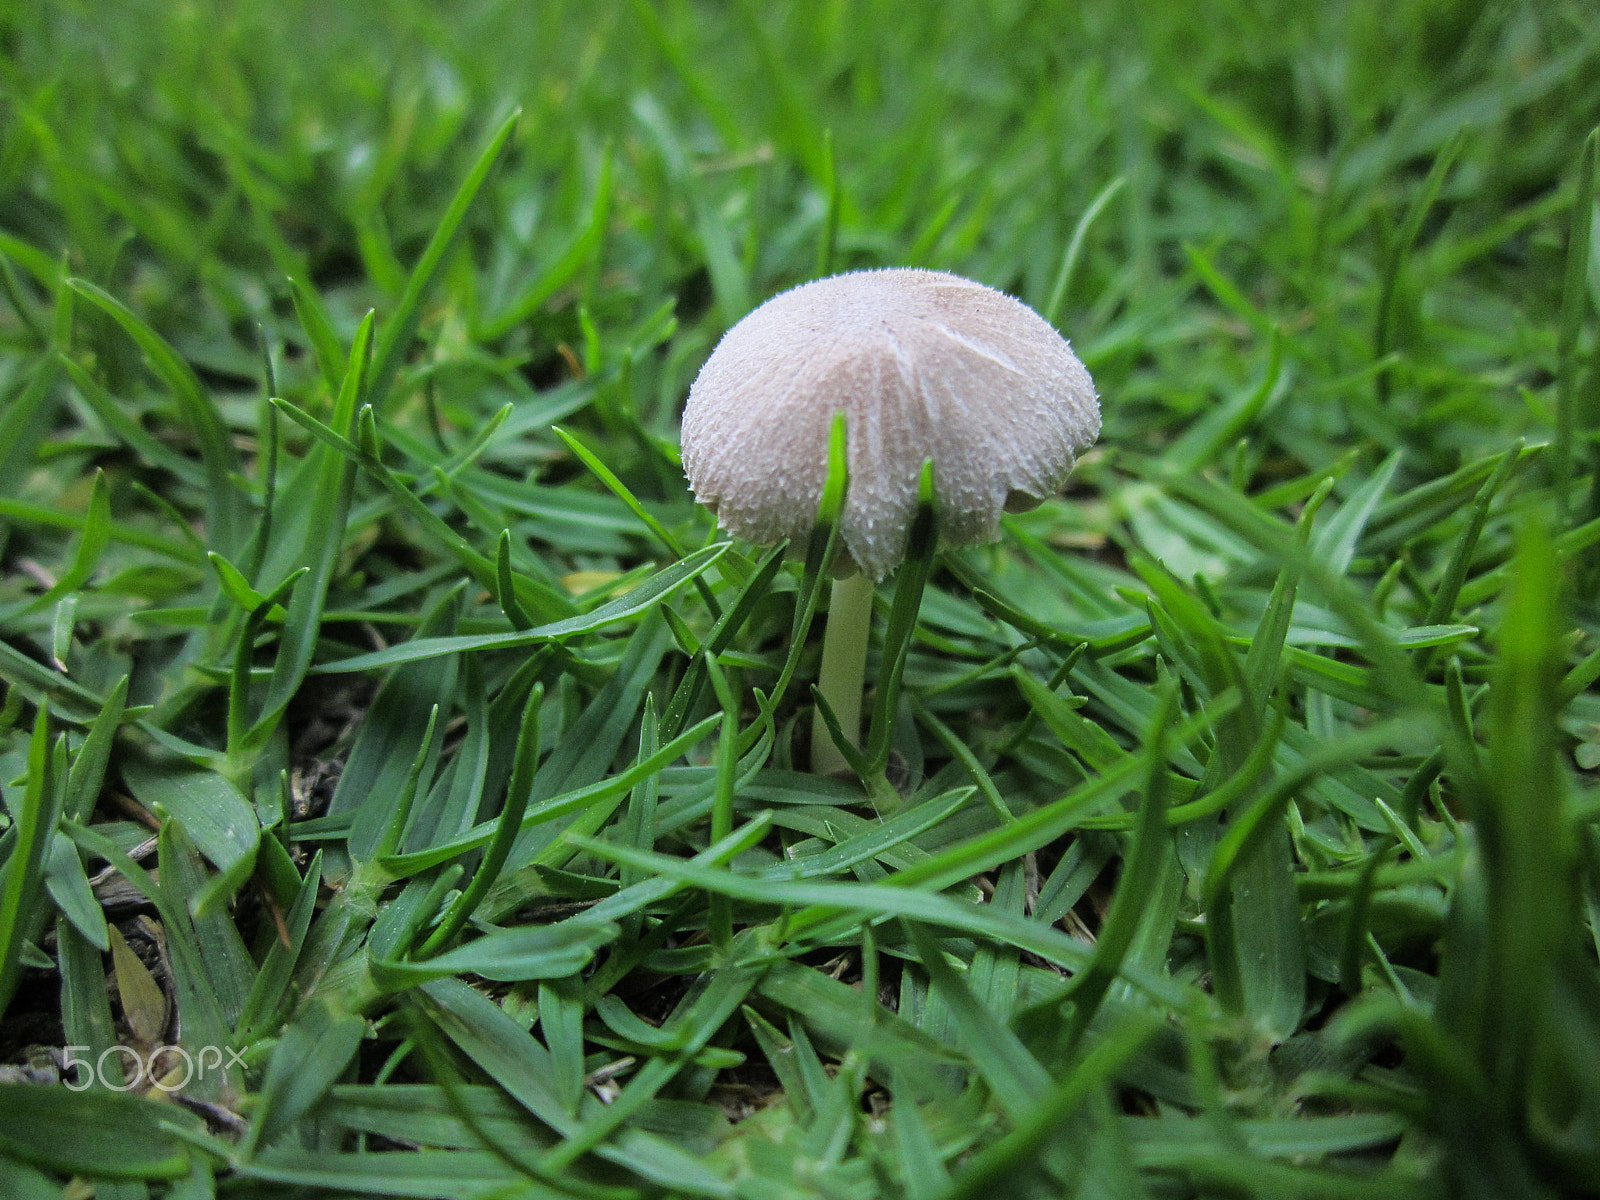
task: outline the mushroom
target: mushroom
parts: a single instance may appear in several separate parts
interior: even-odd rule
[[[935,464],[939,541],[952,547],[996,540],[1003,511],[1025,511],[1060,489],[1079,452],[1095,441],[1101,420],[1091,376],[1061,336],[1028,305],[991,288],[948,273],[919,269],[884,269],[843,274],[804,284],[770,299],[730,328],[701,370],[690,391],[682,423],[682,460],[692,491],[731,535],[760,544],[809,535],[826,479],[829,435],[836,413],[845,413],[849,486],[840,528],[844,557],[835,567],[819,687],[848,737],[857,738],[873,587],[903,559],[924,461]],[[812,770],[828,774],[845,766],[820,720],[812,728]]]

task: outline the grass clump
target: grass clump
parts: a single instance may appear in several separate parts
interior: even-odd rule
[[[1600,698],[1594,125],[1600,26],[1582,5],[1383,3],[1181,6],[823,3],[765,15],[752,4],[122,6],[26,3],[6,17],[0,162],[0,681],[0,1006],[0,1192],[20,1196],[908,1196],[1559,1196],[1600,1191]],[[1070,334],[1105,397],[1106,430],[1064,499],[1008,521],[1004,542],[933,561],[916,620],[883,588],[872,648],[887,670],[867,780],[825,780],[799,770],[816,668],[821,544],[768,553],[726,543],[687,496],[675,451],[681,398],[719,334],[767,295],[828,270],[895,264],[949,268],[1026,298]]]

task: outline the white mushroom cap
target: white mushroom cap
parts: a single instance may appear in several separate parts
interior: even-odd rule
[[[836,411],[847,413],[849,492],[840,530],[845,548],[862,572],[877,581],[892,571],[903,556],[923,461],[934,460],[941,536],[946,544],[964,546],[996,539],[1003,510],[1028,509],[1060,489],[1079,451],[1093,443],[1101,427],[1098,402],[1090,375],[1062,337],[1033,309],[999,291],[948,273],[917,269],[888,269],[844,274],[804,284],[767,301],[729,330],[697,376],[682,419],[682,458],[690,486],[730,534],[756,543],[804,538],[814,523],[827,471],[829,435]]]

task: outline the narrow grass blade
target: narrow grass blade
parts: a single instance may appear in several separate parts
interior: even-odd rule
[[[628,770],[610,778],[541,801],[531,806],[517,826],[523,830],[582,809],[607,798],[623,795],[643,779],[658,771],[705,737],[721,717],[717,715],[706,718]],[[391,875],[402,877],[434,866],[491,842],[498,827],[498,822],[484,822],[451,842],[422,850],[381,858],[379,862]]]
[[[1401,455],[1398,451],[1389,456],[1375,473],[1343,503],[1332,519],[1316,530],[1310,541],[1310,553],[1331,572],[1341,575],[1348,568],[1363,532],[1372,518],[1401,461]]]
[[[364,671],[477,650],[510,649],[559,640],[591,632],[644,613],[699,575],[728,550],[727,542],[694,552],[682,561],[663,569],[633,591],[588,613],[520,632],[416,639],[385,650],[347,658],[318,666],[317,673],[324,674]]]
[[[111,538],[109,498],[104,472],[96,470],[84,523],[70,562],[54,584],[38,595],[19,601],[0,610],[0,624],[10,623],[19,617],[46,607],[75,592],[90,580]]]
[[[342,544],[355,484],[355,465],[324,448],[314,466],[312,510],[318,519],[306,521],[305,542],[295,565],[309,567],[312,574],[298,586],[286,617],[273,672],[259,716],[246,739],[248,745],[264,744],[298,689],[312,660],[320,631],[322,611]],[[369,311],[358,330],[335,407],[334,428],[348,433],[365,390],[371,344],[372,315]]]
[[[189,485],[204,488],[207,478],[204,465],[184,456],[150,433],[123,408],[87,370],[74,359],[64,353],[56,352],[55,360],[67,374],[80,395],[102,423],[144,462],[158,466]],[[18,400],[13,412],[26,410],[25,400]]]
[[[33,462],[39,444],[50,426],[49,413],[56,398],[57,362],[65,361],[64,356],[50,355],[36,363],[20,392],[8,398],[7,409],[0,417],[0,494],[16,494]]]
[[[23,946],[34,909],[43,888],[43,872],[48,845],[60,813],[61,786],[64,781],[52,778],[49,712],[47,706],[39,706],[28,748],[26,778],[21,805],[14,828],[16,834],[0,887],[0,1013],[4,1012],[14,996],[20,975]]]
[[[1146,776],[1139,810],[1111,906],[1097,934],[1094,957],[1085,969],[1073,977],[1065,996],[1073,1005],[1068,1037],[1069,1046],[1077,1043],[1093,1021],[1135,939],[1166,862],[1173,856],[1173,846],[1166,827],[1168,798],[1165,744],[1169,726],[1177,712],[1176,680],[1166,682],[1146,738],[1145,760]]]
[[[68,285],[116,321],[141,348],[159,377],[167,384],[182,413],[194,431],[205,470],[207,485],[207,526],[212,546],[231,553],[243,544],[243,500],[234,481],[240,467],[229,432],[194,371],[159,334],[121,302],[94,284],[82,279],[70,279]]]
[[[175,1179],[189,1172],[189,1155],[162,1124],[172,1118],[171,1106],[101,1090],[76,1093],[64,1089],[9,1083],[0,1085],[0,1154],[56,1173],[116,1180]]]
[[[331,395],[338,396],[345,369],[346,357],[320,296],[312,286],[300,279],[290,277],[288,281],[296,314],[311,344],[311,348],[321,376]]]
[[[1568,505],[1576,435],[1579,431],[1578,362],[1576,348],[1588,304],[1591,257],[1590,249],[1595,207],[1597,150],[1600,146],[1600,127],[1586,137],[1578,162],[1577,178],[1567,235],[1567,247],[1557,345],[1556,434],[1550,460],[1557,505],[1564,517]],[[1585,424],[1592,426],[1596,417],[1591,411]]]
[[[1387,357],[1393,344],[1393,306],[1400,277],[1427,215],[1437,198],[1447,176],[1466,141],[1464,130],[1448,143],[1438,154],[1406,214],[1400,230],[1385,261],[1379,287],[1373,341],[1373,358],[1380,361]],[[1390,371],[1382,370],[1376,376],[1376,395],[1380,407],[1388,403],[1391,384]]]
[[[219,1047],[228,1044],[228,1031],[215,995],[207,984],[204,966],[195,943],[188,916],[183,907],[169,905],[166,893],[152,876],[129,858],[115,843],[93,829],[74,822],[63,821],[63,829],[81,849],[106,860],[155,907],[165,931],[172,967],[184,1044],[194,1052],[207,1045]],[[208,1099],[221,1093],[228,1084],[227,1069],[212,1072],[193,1086],[198,1099]]]
[[[462,891],[433,932],[418,950],[417,957],[425,959],[438,952],[465,924],[485,897],[507,859],[520,828],[532,788],[540,746],[539,710],[544,700],[544,688],[536,683],[530,692],[524,710],[514,753],[514,765],[504,804],[487,850],[467,888]]]
[[[377,412],[382,412],[388,400],[405,355],[421,319],[422,302],[435,275],[455,242],[468,211],[511,136],[521,116],[520,107],[503,121],[457,191],[407,282],[395,311],[386,322],[374,348],[367,400]]]
[[[220,887],[231,897],[254,865],[254,854],[240,860],[235,870],[208,877],[203,862],[176,822],[167,822],[159,842],[161,869],[160,882],[171,910],[188,910],[196,948],[205,971],[205,980],[229,1029],[236,1025],[257,970],[224,899],[221,903],[215,895]]]
[[[917,951],[919,961],[951,1011],[960,1039],[976,1070],[988,1084],[1001,1108],[1015,1121],[1021,1120],[1032,1106],[1032,1098],[1050,1089],[1048,1074],[1011,1031],[981,1003],[960,975],[946,962],[937,941],[913,921],[904,925]]]
[[[1127,176],[1117,176],[1108,182],[1090,202],[1074,227],[1051,287],[1049,296],[1041,314],[1048,323],[1059,328],[1060,314],[1075,274],[1089,230],[1101,214],[1127,183]]]
[[[829,129],[824,131],[821,155],[822,173],[821,186],[825,203],[823,219],[818,238],[814,277],[820,279],[833,273],[840,213],[840,188],[838,176],[833,131]]]
[[[63,811],[68,819],[85,821],[92,812],[98,799],[111,753],[113,739],[125,713],[130,677],[124,675],[112,688],[90,726],[88,735],[76,749],[68,776]]]
[[[387,491],[405,511],[458,560],[470,575],[485,587],[494,588],[499,584],[494,562],[477,551],[380,460],[371,456],[348,437],[289,404],[275,399],[274,406],[351,464],[357,464]],[[535,614],[546,618],[569,615],[574,607],[568,598],[518,574],[512,578],[518,589],[519,603],[532,607]],[[490,524],[498,526],[498,519]]]
[[[441,978],[469,973],[501,982],[569,978],[581,972],[592,960],[597,949],[617,936],[616,925],[580,917],[549,926],[535,926],[494,932],[420,962],[373,958],[368,962],[374,984],[383,992],[398,991]]]
[[[845,911],[858,923],[862,915],[907,918],[927,924],[948,926],[976,935],[1007,941],[1076,971],[1090,958],[1086,944],[1024,918],[1009,917],[941,895],[903,887],[835,882],[785,881],[755,878],[693,865],[687,861],[638,851],[585,838],[573,838],[586,852],[618,863],[649,869],[704,889],[754,904],[791,905],[802,910],[791,919],[791,930],[803,930]],[[1153,986],[1158,994],[1172,994],[1170,988],[1142,977],[1134,982],[1145,989]]]
[[[1259,421],[1272,411],[1288,392],[1293,375],[1283,369],[1284,336],[1275,328],[1271,336],[1268,358],[1259,383],[1205,414],[1187,429],[1167,451],[1164,458],[1179,469],[1197,470],[1212,464],[1223,451],[1245,435]]]
[[[617,496],[674,558],[680,560],[686,557],[686,551],[674,536],[653,515],[648,512],[627,487],[598,457],[568,432],[555,425],[552,430],[580,460],[613,494]],[[721,607],[702,578],[696,580],[696,587],[714,618],[721,617]]]
[[[1142,1049],[1157,1027],[1154,1017],[1130,1020],[1090,1051],[1066,1079],[1045,1089],[1045,1099],[1017,1119],[1015,1129],[974,1157],[961,1170],[939,1200],[973,1200],[1014,1184],[1014,1175],[1095,1090],[1109,1085],[1120,1069]]]
[[[608,148],[602,159],[595,193],[586,222],[549,265],[538,274],[527,288],[500,313],[484,322],[474,333],[474,339],[485,342],[496,341],[530,318],[558,291],[571,281],[585,265],[600,256],[611,211],[613,188],[613,154]]]
[[[240,1036],[248,1038],[268,1027],[283,1001],[312,917],[321,880],[321,853],[308,864],[304,879],[291,907],[283,919],[283,935],[274,939],[251,984],[250,992],[235,1024]]]
[[[932,459],[923,464],[918,487],[917,507],[908,532],[906,558],[898,569],[889,622],[885,630],[877,690],[864,752],[871,777],[878,777],[888,762],[894,717],[899,705],[900,688],[924,591],[935,565],[938,530],[936,489]]]
[[[315,1104],[340,1076],[356,1052],[365,1031],[365,1022],[357,1015],[335,1013],[319,1001],[307,1003],[275,1045],[262,1082],[258,1100],[242,1148],[246,1156],[272,1144]]]
[[[85,939],[66,920],[57,920],[56,927],[58,951],[57,960],[61,975],[61,1008],[62,1030],[65,1041],[74,1051],[83,1050],[86,1054],[75,1056],[80,1066],[64,1069],[64,1082],[74,1090],[106,1084],[113,1090],[125,1083],[120,1053],[107,1053],[118,1039],[110,1005],[108,983],[100,949]],[[98,1067],[106,1054],[104,1067]]]
[[[675,1055],[651,1058],[631,1079],[610,1105],[586,1117],[580,1126],[539,1161],[542,1169],[553,1174],[563,1171],[584,1154],[592,1150],[635,1113],[680,1071],[740,1007],[761,976],[758,969],[732,967],[704,977],[696,990],[680,1004],[670,1023],[683,1033],[682,1049]]]
[[[1469,1048],[1485,1077],[1494,1111],[1513,1111],[1535,1080],[1537,1047],[1546,1043],[1550,988],[1564,948],[1575,945],[1579,931],[1576,889],[1572,886],[1573,840],[1563,817],[1565,772],[1561,766],[1555,707],[1563,662],[1563,597],[1550,541],[1535,527],[1521,534],[1489,714],[1490,748],[1486,776],[1478,776],[1467,763],[1456,769],[1466,781],[1483,861],[1479,883],[1469,879],[1452,919],[1450,947],[1442,975],[1439,1019],[1443,1030]],[[1484,888],[1480,916],[1467,907],[1474,888]]]
[[[1514,470],[1521,456],[1522,444],[1520,440],[1501,460],[1474,500],[1467,525],[1453,548],[1443,576],[1434,594],[1423,623],[1427,625],[1444,625],[1453,615],[1487,519],[1490,506]],[[1426,675],[1428,666],[1432,660],[1429,648],[1424,648],[1414,659],[1415,669],[1419,675]]]

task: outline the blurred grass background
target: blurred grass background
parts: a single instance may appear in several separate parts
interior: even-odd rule
[[[7,31],[6,229],[52,254],[70,247],[75,271],[140,302],[200,365],[254,378],[254,323],[289,324],[285,273],[323,289],[347,336],[366,306],[391,302],[487,129],[515,104],[524,110],[510,156],[469,225],[470,249],[437,305],[471,330],[503,327],[590,219],[603,180],[610,188],[604,247],[494,345],[550,378],[562,372],[551,345],[580,342],[580,303],[602,324],[640,322],[670,295],[683,328],[653,399],[669,409],[718,332],[761,298],[811,275],[830,177],[825,139],[831,132],[839,198],[836,268],[914,263],[961,271],[1046,307],[1074,224],[1105,185],[1120,176],[1126,188],[1090,233],[1062,304],[1067,333],[1093,359],[1108,397],[1109,445],[1205,407],[1207,385],[1248,377],[1239,357],[1269,320],[1285,325],[1298,367],[1328,386],[1369,365],[1377,294],[1427,167],[1461,134],[1463,151],[1416,236],[1385,337],[1406,355],[1403,404],[1359,421],[1323,404],[1318,435],[1417,435],[1437,471],[1481,428],[1515,434],[1531,414],[1496,397],[1552,369],[1539,318],[1559,304],[1563,257],[1558,212],[1592,116],[1593,25],[1581,4],[1472,5],[1412,0],[1392,5],[939,5],[814,4],[761,14],[751,5],[158,6],[54,4],[18,10]],[[1219,305],[1193,269],[1186,244],[1211,259],[1250,307]]]
[[[229,1043],[250,1063],[182,1108],[0,1082],[0,1192],[53,1197],[75,1175],[115,1197],[235,1194],[863,1196],[1576,1195],[1600,1191],[1600,803],[1600,638],[1593,138],[1600,110],[1600,20],[1588,2],[897,2],[20,3],[0,17],[0,612],[6,874],[0,888],[0,1056],[51,1073],[38,1047]],[[1105,431],[1063,500],[1010,522],[1003,547],[948,556],[924,598],[894,740],[903,814],[874,814],[853,789],[792,771],[804,686],[762,711],[785,662],[810,679],[799,567],[713,551],[673,459],[682,398],[720,333],[771,294],[825,272],[889,264],[946,268],[1014,293],[1054,320],[1089,366],[1105,401]],[[453,926],[450,909],[503,811],[531,815]],[[569,631],[511,648],[490,639],[565,619]],[[651,753],[698,728],[686,765]],[[552,422],[615,473],[606,486]],[[462,657],[423,640],[479,638]]]

